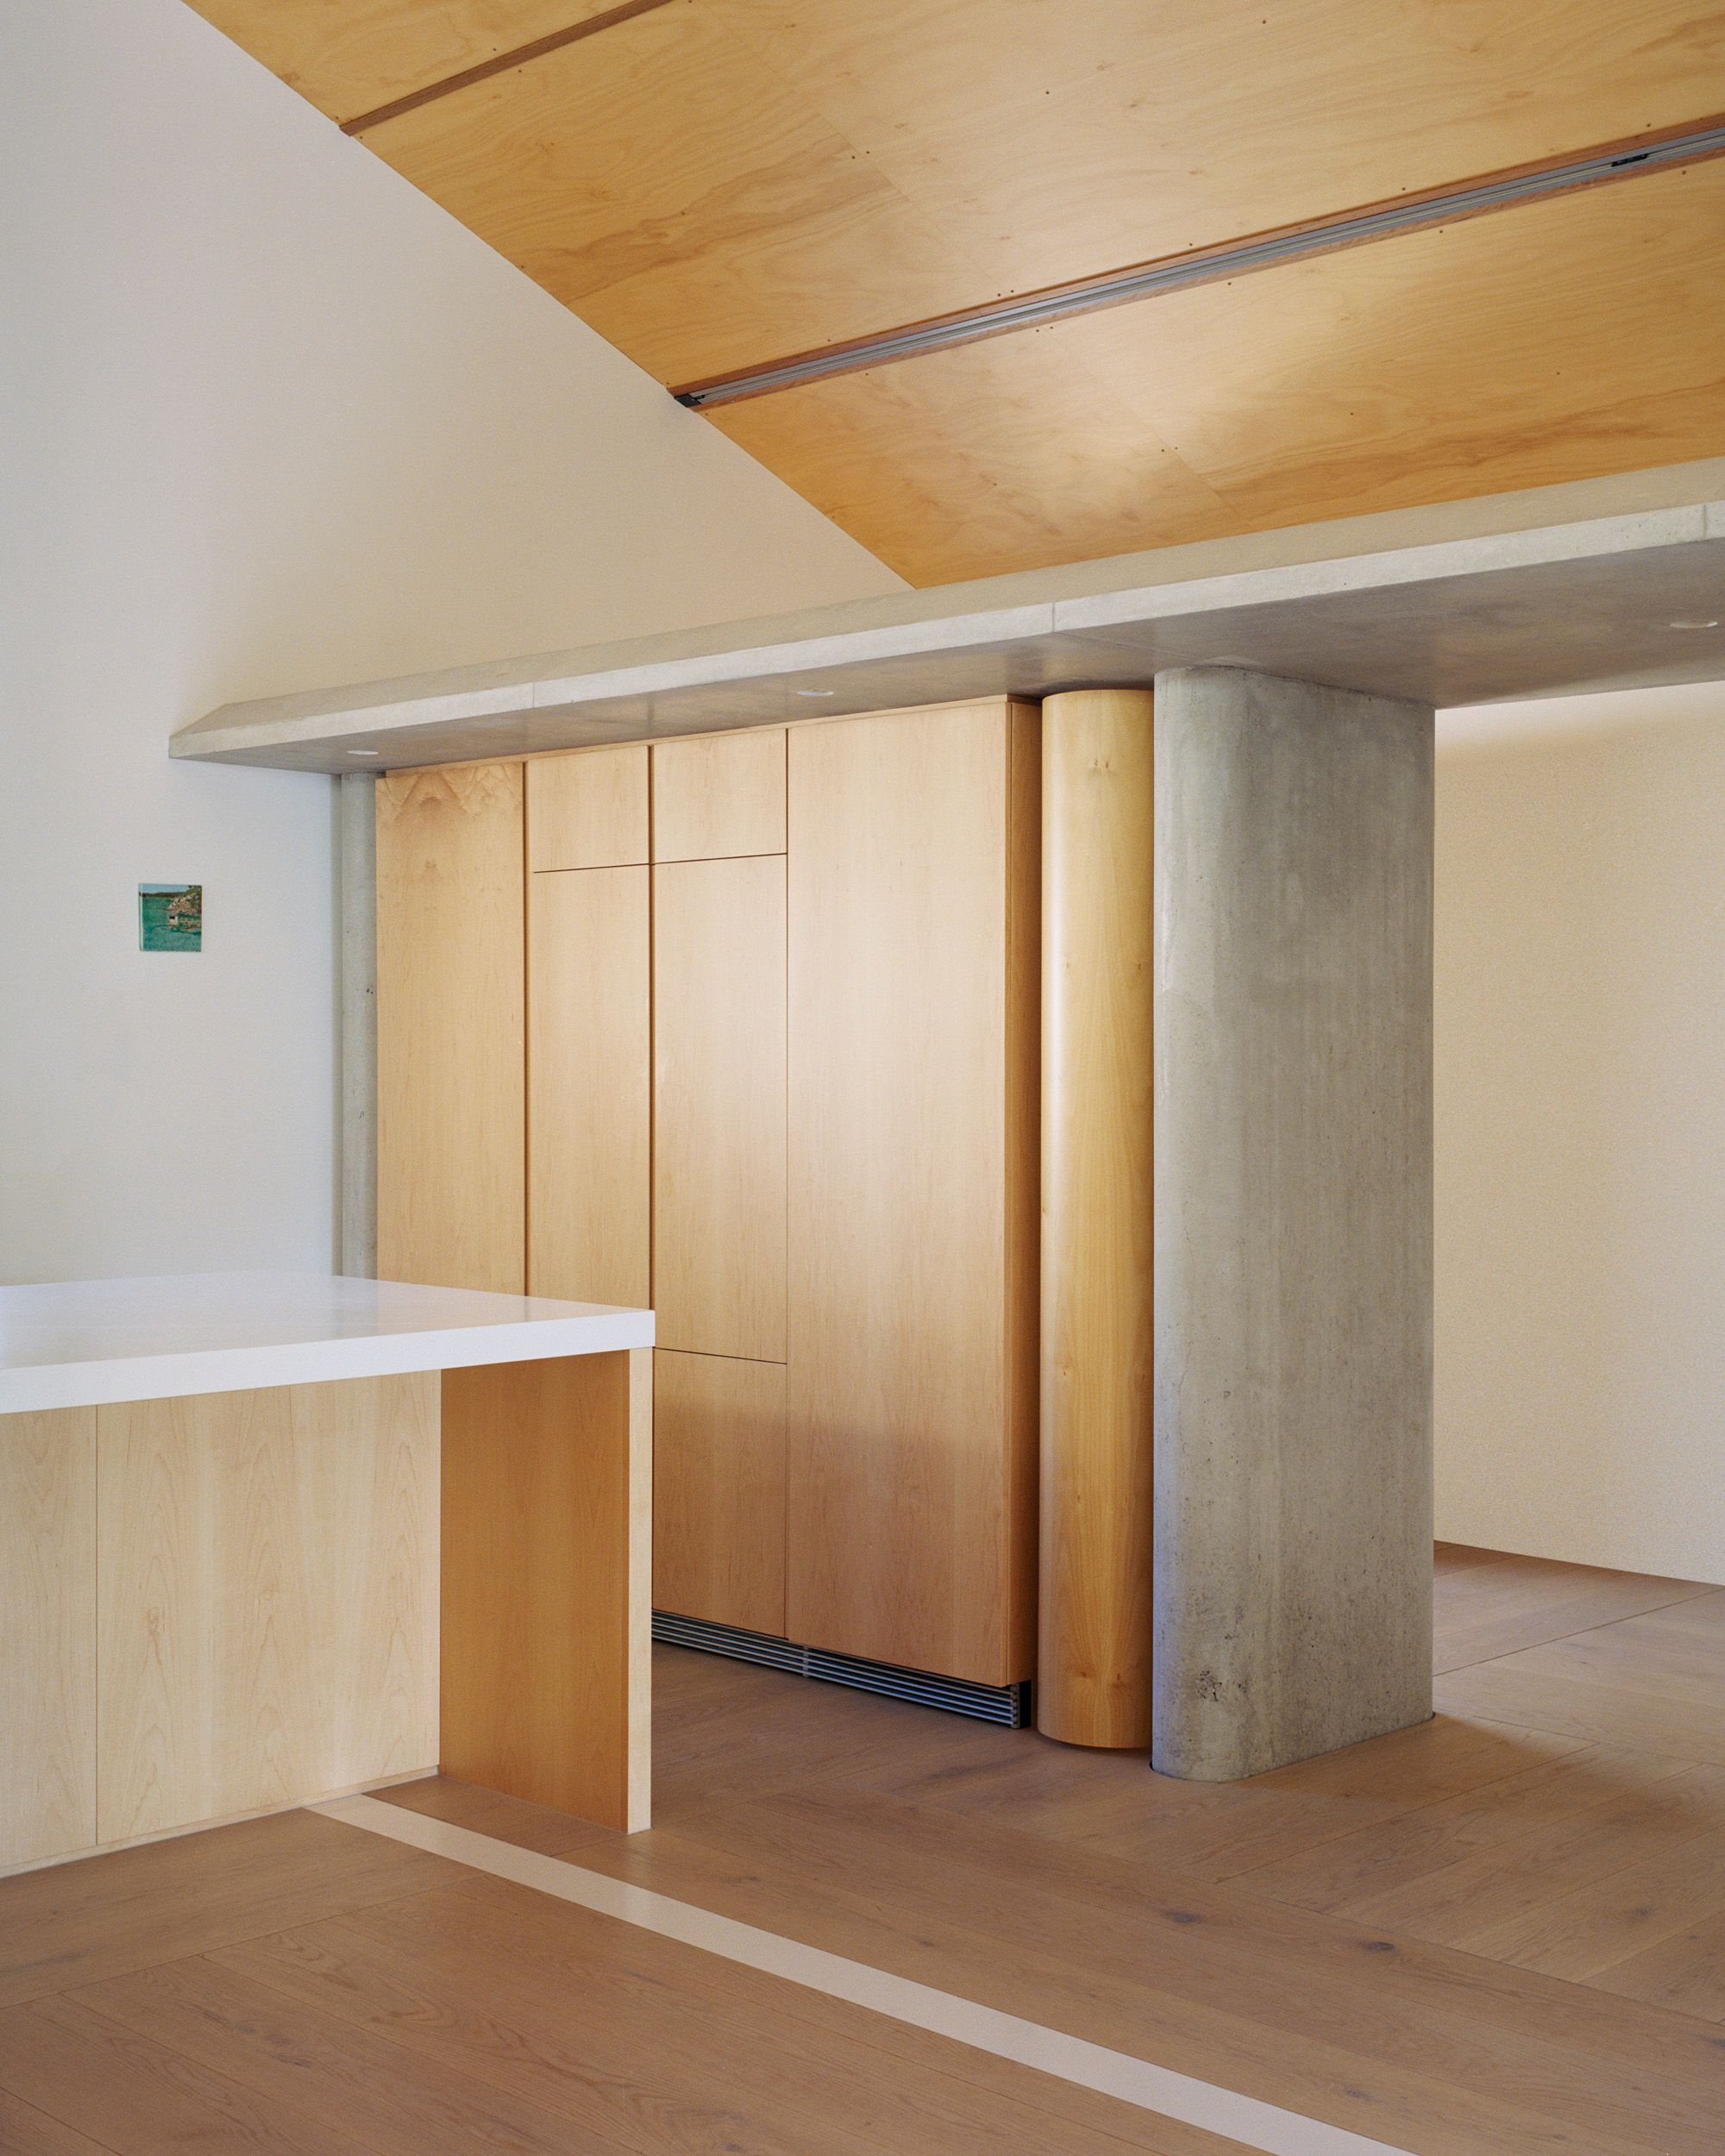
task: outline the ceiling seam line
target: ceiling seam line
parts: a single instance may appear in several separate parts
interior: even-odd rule
[[[690,409],[705,409],[941,351],[1115,306],[1362,246],[1527,204],[1548,201],[1647,172],[1673,171],[1725,155],[1725,117],[1488,174],[1204,248],[1187,250],[1001,300],[996,300],[672,387],[674,399]]]
[[[342,133],[354,136],[491,78],[544,57],[613,28],[673,3],[673,0],[622,0],[620,4],[488,60],[338,123]]]

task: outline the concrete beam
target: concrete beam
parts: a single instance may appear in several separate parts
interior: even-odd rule
[[[1154,1764],[1163,1773],[1208,1781],[1251,1775],[1420,1721],[1432,1712],[1432,965],[1433,713],[1429,707],[1225,667],[1164,673],[1155,682],[1155,1375]]]

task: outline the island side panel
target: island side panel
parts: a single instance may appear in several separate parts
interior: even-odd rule
[[[96,1839],[96,1410],[84,1407],[0,1415],[0,1871],[86,1849]]]
[[[649,1825],[650,1735],[651,1352],[634,1351],[445,1371],[442,1382],[442,1768],[446,1774],[629,1833]]]
[[[136,1402],[97,1408],[98,1839],[104,1844],[319,1798],[433,1768],[436,1754],[438,1374],[429,1372]]]

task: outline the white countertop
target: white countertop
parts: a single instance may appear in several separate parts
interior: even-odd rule
[[[0,1413],[91,1405],[605,1352],[653,1344],[656,1324],[651,1311],[289,1271],[161,1276],[0,1288]]]

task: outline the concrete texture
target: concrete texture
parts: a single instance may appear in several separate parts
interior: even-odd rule
[[[1158,550],[783,615],[324,692],[227,705],[173,736],[174,757],[342,772],[359,750],[386,769],[1011,693],[1032,697],[1099,685],[1146,687],[1164,669],[1235,665],[1445,706],[1576,690],[1725,678],[1725,627],[1672,625],[1714,623],[1725,573],[1725,460]]]
[[[1224,667],[1166,673],[1156,680],[1154,1764],[1160,1772],[1205,1781],[1242,1777],[1419,1721],[1432,1712],[1432,900],[1433,718],[1430,708]]]
[[[377,1102],[375,827],[375,780],[367,775],[348,773],[339,780],[339,1035],[340,1112],[339,1269],[344,1275],[374,1277],[377,1246],[376,1112]]]

